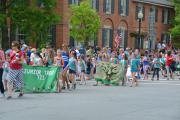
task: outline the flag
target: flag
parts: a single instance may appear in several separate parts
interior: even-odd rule
[[[115,38],[115,47],[118,48],[120,44],[121,40],[121,34],[119,35],[117,34]]]

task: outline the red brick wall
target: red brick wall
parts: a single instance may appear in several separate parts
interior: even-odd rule
[[[118,10],[118,0],[115,0],[115,5],[114,14],[110,15],[106,15],[103,11],[103,0],[98,0],[100,1],[99,5],[99,13],[101,20],[101,27],[99,28],[98,39],[98,44],[101,48],[102,44],[102,31],[101,31],[106,19],[108,19],[113,22],[112,23],[114,29],[114,33],[113,37],[115,37],[116,33],[116,31],[120,25],[126,26],[128,31],[128,33],[139,30],[138,29],[138,22],[139,21],[135,20],[135,16],[136,6],[139,4],[135,2],[134,2],[131,0],[130,0],[129,5],[129,16],[123,17],[119,15]],[[69,43],[69,31],[68,24],[70,13],[69,9],[68,8],[68,0],[58,0],[57,11],[62,17],[62,18],[61,22],[57,26],[57,34],[56,38],[57,44],[56,43],[57,48],[61,47],[61,46],[63,43],[68,45]],[[157,34],[157,36],[156,36],[158,40],[161,40],[161,33],[168,30],[170,27],[171,26],[162,24],[162,9],[164,8],[159,6],[158,9],[158,21],[155,25],[155,30]],[[151,4],[144,4],[145,10],[145,21],[142,22],[142,31],[148,32],[148,19],[149,11],[152,6]],[[129,36],[129,34],[128,34],[128,47],[134,48],[134,39]],[[172,9],[172,14],[174,14],[173,11]]]

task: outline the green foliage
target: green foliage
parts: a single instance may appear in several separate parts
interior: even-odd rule
[[[31,0],[31,3],[30,0],[8,0],[2,8],[5,11],[9,11],[7,12],[1,12],[0,15],[0,24],[4,24],[4,21],[8,18],[12,20],[12,26],[19,29],[19,30],[24,32],[25,33],[28,40],[32,40],[34,43],[39,42],[46,42],[48,33],[48,30],[51,25],[57,24],[60,20],[60,18],[55,11],[56,3],[57,0]]]
[[[86,42],[91,39],[90,38],[94,37],[96,33],[97,33],[100,26],[100,18],[95,10],[91,8],[91,7],[88,0],[86,0],[82,2],[81,1],[80,5],[71,5],[71,10],[72,14],[70,20],[70,34],[73,38],[79,42]]]
[[[173,23],[174,26],[172,30],[171,28],[171,33],[173,37],[173,43],[176,47],[180,48],[180,1],[178,0],[172,0],[174,1],[175,9],[175,13],[176,11],[175,15],[175,19]]]

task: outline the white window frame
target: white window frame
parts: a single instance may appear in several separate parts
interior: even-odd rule
[[[105,24],[104,29],[106,29],[107,34],[104,34],[107,36],[105,38],[107,39],[104,41],[105,43],[103,47],[110,47],[110,30],[113,28],[110,26],[106,26]]]
[[[72,0],[72,4],[74,4],[78,5],[79,1],[80,0]]]
[[[164,21],[164,24],[168,24],[168,9],[164,9],[164,19],[163,17]]]
[[[112,13],[111,8],[112,10],[111,6],[112,8],[112,1],[110,0],[106,0],[106,14],[111,14]]]
[[[119,15],[123,16],[126,16],[126,6],[127,8],[126,2],[127,4],[126,0],[121,0],[121,6],[119,7],[122,7],[122,11],[124,11]]]
[[[95,9],[96,9],[96,6],[97,0],[92,0],[92,8]]]
[[[123,48],[124,48],[125,42],[125,34],[126,28],[124,27],[120,27],[120,32],[121,38],[120,47]]]
[[[22,41],[25,42],[25,37],[26,35],[24,33],[19,30],[19,28],[16,28],[16,40],[22,42]],[[22,40],[22,38],[23,38],[23,39]]]

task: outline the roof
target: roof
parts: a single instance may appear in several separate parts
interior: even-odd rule
[[[153,4],[159,6],[171,7],[172,9],[174,7],[173,2],[170,0],[133,0],[136,2],[140,2],[144,3]]]

